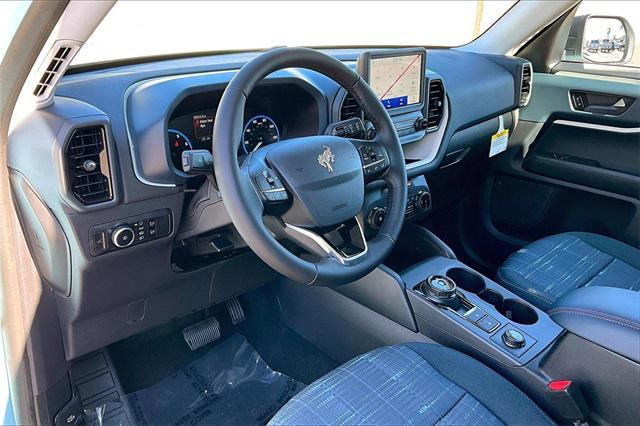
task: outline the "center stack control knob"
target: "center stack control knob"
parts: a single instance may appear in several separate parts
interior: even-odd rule
[[[423,117],[419,117],[415,122],[414,125],[415,130],[418,131],[422,131],[427,129],[428,127],[428,121],[427,119]]]
[[[135,233],[133,229],[128,226],[124,225],[116,228],[113,233],[111,238],[112,242],[116,247],[120,248],[124,248],[130,246],[133,242],[135,238]]]

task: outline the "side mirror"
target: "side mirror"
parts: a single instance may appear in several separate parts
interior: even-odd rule
[[[575,16],[565,48],[564,59],[568,61],[607,64],[623,64],[628,62],[632,59],[635,42],[635,37],[632,27],[624,17],[593,15]]]

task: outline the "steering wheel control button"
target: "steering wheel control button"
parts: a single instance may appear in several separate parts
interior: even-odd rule
[[[502,336],[502,340],[506,346],[515,349],[519,349],[525,346],[526,342],[524,335],[517,330],[513,329],[507,329]]]
[[[365,177],[370,177],[381,174],[389,167],[389,160],[385,149],[381,145],[370,143],[363,143],[358,149],[362,160]]]
[[[131,227],[127,226],[121,226],[116,228],[112,235],[112,241],[115,246],[119,248],[124,248],[130,246],[135,241],[136,235],[134,231]]]
[[[288,198],[287,192],[278,176],[273,171],[265,169],[257,175],[255,179],[258,187],[264,199],[268,202],[277,202],[286,201]]]
[[[481,319],[476,323],[480,328],[486,332],[490,333],[496,330],[500,325],[500,324],[496,319],[489,315],[487,315]]]

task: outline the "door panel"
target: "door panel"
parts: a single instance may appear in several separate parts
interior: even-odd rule
[[[640,86],[638,80],[570,74],[560,75],[534,73],[531,102],[520,111],[520,123],[510,140],[507,152],[493,159],[481,202],[484,235],[489,236],[500,253],[508,253],[525,243],[545,236],[568,231],[581,231],[599,233],[640,248],[640,101]],[[579,101],[572,100],[572,94],[583,96]],[[490,264],[501,260],[493,257]]]
[[[555,120],[543,130],[531,146],[523,164],[524,169],[537,174],[637,198],[640,190],[640,129],[626,129],[583,122],[564,120]]]

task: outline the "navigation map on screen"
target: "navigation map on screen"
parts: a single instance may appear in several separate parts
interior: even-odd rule
[[[421,55],[415,54],[401,56],[374,58],[371,59],[369,69],[369,84],[381,100],[386,109],[390,109],[420,103],[421,87],[424,77],[424,73],[422,67]]]

